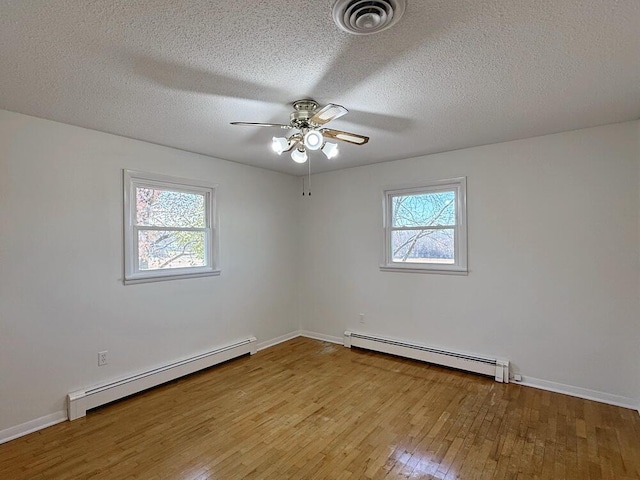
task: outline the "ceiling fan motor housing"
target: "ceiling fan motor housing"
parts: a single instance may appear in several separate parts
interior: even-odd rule
[[[293,103],[294,110],[295,111],[291,113],[290,118],[291,124],[296,126],[298,128],[305,128],[309,126],[309,120],[313,115],[315,111],[318,107],[318,103],[313,100],[306,99],[304,100],[300,100]]]
[[[305,111],[296,111],[290,114],[290,118],[291,124],[297,128],[308,127],[309,123],[309,119],[313,116],[313,112]]]
[[[364,35],[376,33],[384,30],[390,27],[399,21],[405,11],[406,5],[406,0],[337,0],[333,8],[333,18],[335,23],[343,30],[349,33],[357,35]]]

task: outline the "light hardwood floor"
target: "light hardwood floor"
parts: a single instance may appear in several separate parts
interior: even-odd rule
[[[7,479],[237,479],[355,479],[377,478],[477,479],[640,479],[640,419],[639,412],[511,384],[505,385],[486,378],[403,359],[298,337],[249,357],[241,358],[96,410],[81,420],[63,423],[0,446],[0,479]]]

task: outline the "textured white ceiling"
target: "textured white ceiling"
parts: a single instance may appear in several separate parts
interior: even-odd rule
[[[138,0],[86,1],[68,0],[0,0],[0,108],[298,175],[306,173],[306,165],[295,164],[287,154],[279,158],[269,147],[271,138],[282,130],[229,126],[230,121],[288,122],[292,101],[307,97],[345,105],[351,113],[329,125],[372,137],[364,147],[341,144],[341,156],[329,161],[319,152],[312,153],[313,171],[324,171],[640,118],[640,0],[466,0],[409,0],[403,20],[389,30],[370,36],[352,36],[336,28],[331,16],[332,0]]]

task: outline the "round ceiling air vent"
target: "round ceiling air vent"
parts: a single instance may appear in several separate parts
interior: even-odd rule
[[[333,17],[336,24],[343,30],[349,33],[357,35],[365,35],[380,32],[394,25],[403,15],[406,5],[406,0],[337,0],[333,8]]]

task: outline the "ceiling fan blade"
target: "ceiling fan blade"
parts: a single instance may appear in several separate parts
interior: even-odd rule
[[[232,125],[247,126],[270,127],[276,127],[286,129],[294,128],[289,125],[279,124],[266,123],[244,122],[233,122],[229,123]]]
[[[315,113],[308,121],[317,125],[323,125],[348,113],[348,110],[344,107],[340,105],[332,104],[328,104],[320,110]]]
[[[369,137],[361,135],[338,130],[330,129],[322,129],[321,131],[324,136],[338,140],[358,145],[364,145],[369,141]]]

